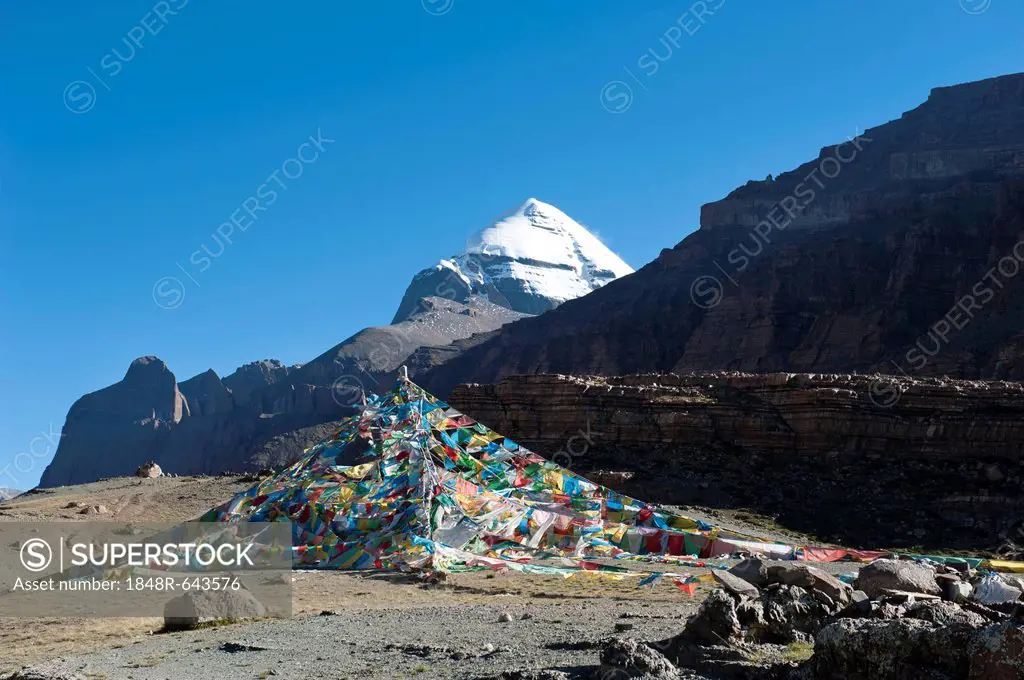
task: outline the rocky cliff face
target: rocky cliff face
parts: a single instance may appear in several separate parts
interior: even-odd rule
[[[700,229],[637,272],[539,317],[519,322],[428,374],[421,382],[442,395],[463,381],[493,382],[509,375],[543,372],[621,374],[637,372],[724,369],[754,371],[864,371],[1004,379],[1024,379],[1024,285],[1018,272],[1024,264],[1024,73],[934,90],[926,103],[902,117],[823,149],[816,160],[767,181],[750,183],[702,209]]]
[[[1024,385],[1017,383],[813,374],[717,373],[646,375],[607,378],[543,375],[510,377],[495,385],[461,385],[449,399],[459,410],[565,466],[634,495],[663,502],[746,508],[778,517],[781,523],[847,545],[867,548],[915,546],[995,551],[1007,537],[1021,543],[1024,514]]]

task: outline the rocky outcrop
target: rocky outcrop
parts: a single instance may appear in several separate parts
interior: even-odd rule
[[[182,383],[178,386],[187,403],[190,416],[205,416],[227,412],[234,410],[235,404],[232,393],[225,385],[214,371],[210,369]]]
[[[158,450],[166,435],[189,415],[189,407],[176,382],[175,377],[164,362],[155,357],[142,357],[132,362],[125,376],[121,381],[102,390],[83,396],[70,409],[63,429],[57,454],[42,476],[41,486],[51,486],[115,475],[131,474],[139,464],[156,457],[147,452]]]
[[[509,377],[496,385],[463,385],[452,393],[450,402],[461,411],[567,467],[598,478],[637,497],[675,503],[752,508],[789,526],[841,543],[865,548],[922,546],[996,550],[1009,537],[1020,539],[1024,492],[1024,385],[1018,383],[817,374],[750,374],[721,372],[685,375],[644,375],[612,378],[545,375]]]
[[[770,572],[760,588],[748,583],[742,593],[731,587],[713,590],[676,637],[650,642],[617,638],[604,643],[598,677],[633,678],[676,678],[698,672],[703,677],[767,680],[912,679],[957,680],[961,678],[1018,678],[1024,665],[1024,612],[1008,602],[1009,614],[977,603],[957,604],[913,588],[907,592],[885,590],[873,599],[859,591],[849,594],[853,603],[846,605],[837,598],[837,585],[845,593],[850,587],[810,565],[789,563],[783,571]],[[966,583],[989,577],[978,572],[941,567],[941,576]],[[902,564],[932,570],[930,566]]]
[[[1024,379],[1024,338],[1018,321],[1024,314],[1024,278],[1016,275],[1024,264],[1024,73],[934,90],[926,103],[896,120],[851,136],[850,141],[824,148],[815,160],[765,182],[752,182],[702,209],[700,229],[639,271],[539,317],[521,321],[431,372],[424,380],[426,386],[444,395],[460,382],[492,383],[508,375],[549,372],[615,375],[651,371],[713,370],[901,373],[995,379]]]
[[[231,392],[232,399],[238,404],[253,405],[252,396],[261,394],[264,389],[273,384],[286,380],[290,373],[301,368],[301,364],[289,367],[276,360],[262,360],[243,365],[234,372],[223,379],[223,386]]]

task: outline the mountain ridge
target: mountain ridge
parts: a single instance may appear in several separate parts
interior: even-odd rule
[[[332,423],[351,414],[364,393],[388,390],[398,368],[407,361],[423,370],[488,338],[496,329],[530,315],[530,302],[557,305],[562,300],[548,290],[531,290],[524,284],[518,288],[537,295],[515,295],[517,268],[551,269],[551,256],[525,264],[510,242],[495,259],[480,257],[497,242],[478,237],[463,253],[463,262],[479,265],[477,287],[460,271],[447,278],[464,282],[460,290],[443,281],[414,292],[415,275],[405,298],[408,307],[401,319],[389,325],[362,329],[308,362],[289,366],[272,359],[248,363],[222,379],[212,368],[179,383],[167,365],[156,357],[141,357],[133,361],[122,381],[79,398],[69,411],[55,457],[42,475],[41,486],[70,484],[131,473],[139,465],[152,459],[168,473],[189,474],[250,470],[288,463],[307,445],[325,436]],[[572,260],[564,252],[565,271],[586,278],[574,290],[583,291],[628,268],[593,237]],[[586,230],[554,207],[532,198],[507,215],[529,222],[528,227],[549,222],[553,230],[572,230],[573,242],[587,241]],[[592,274],[601,268],[588,265],[612,259],[609,271],[593,278]]]
[[[1014,319],[1024,318],[1024,290],[1020,277],[1003,277],[982,290],[975,287],[1010,255],[1018,267],[1024,260],[1019,244],[1024,235],[1024,73],[933,89],[928,101],[892,121],[863,132],[870,140],[848,163],[853,147],[825,146],[817,158],[773,179],[750,182],[702,208],[700,228],[633,274],[541,316],[522,321],[427,373],[420,382],[436,393],[447,394],[459,382],[491,383],[516,374],[549,373],[616,375],[703,370],[815,372],[872,372],[1024,379],[1024,335]],[[966,327],[956,307],[982,304],[985,313],[975,311]],[[800,204],[798,191],[815,190],[812,202]],[[821,188],[807,174],[824,167]]]

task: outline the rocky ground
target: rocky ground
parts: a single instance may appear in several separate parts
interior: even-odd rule
[[[692,598],[666,580],[638,590],[635,578],[620,581],[584,576],[567,579],[513,574],[460,573],[433,587],[391,572],[302,572],[294,574],[294,619],[217,627],[185,633],[155,634],[163,625],[160,619],[0,619],[0,673],[9,673],[30,665],[65,674],[115,678],[256,678],[271,670],[279,677],[297,677],[297,667],[326,669],[321,677],[483,677],[515,669],[562,667],[595,668],[599,662],[599,642],[617,633],[649,639],[676,633],[709,590],[702,585]],[[0,505],[0,521],[78,521],[101,518],[122,521],[179,521],[194,517],[252,483],[247,477],[114,478],[90,484],[41,490]],[[686,508],[688,514],[773,538],[790,538],[784,530],[773,532],[709,508]],[[268,649],[226,653],[220,647],[231,642]],[[855,564],[825,565],[837,574],[856,570]],[[103,513],[80,514],[87,508],[103,508]],[[675,569],[695,574],[708,573],[706,569]],[[503,612],[512,616],[509,623],[497,623]],[[338,615],[320,617],[325,609]],[[636,565],[648,571],[656,566]]]
[[[936,678],[968,677],[975,667],[987,674],[969,677],[1019,678],[1015,645],[1023,641],[1013,605],[985,606],[968,600],[982,576],[946,568],[917,570],[841,563],[818,564],[717,560],[732,570],[675,567],[670,571],[715,575],[716,581],[687,596],[667,578],[638,589],[636,577],[615,580],[587,573],[568,578],[510,573],[456,573],[433,585],[397,572],[293,572],[293,615],[290,619],[207,623],[192,631],[163,632],[161,619],[0,619],[0,677],[41,680],[67,678],[195,679],[336,678],[450,678],[512,680],[742,678],[809,680],[849,677],[911,679],[920,667]],[[0,520],[94,520],[78,508],[104,507],[104,517],[131,521],[188,519],[250,483],[239,477],[112,479],[88,485],[45,490],[0,505]],[[801,539],[763,518],[705,508],[685,508],[691,515],[780,540]],[[660,565],[636,564],[639,571],[664,570]]]

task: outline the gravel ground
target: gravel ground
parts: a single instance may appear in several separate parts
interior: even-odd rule
[[[184,678],[217,680],[265,678],[359,678],[363,680],[391,680],[397,678],[491,678],[507,670],[597,667],[600,641],[618,634],[646,640],[674,636],[697,606],[695,601],[687,604],[648,602],[638,607],[635,602],[607,600],[581,602],[493,604],[344,611],[332,616],[306,616],[280,621],[266,621],[191,632],[154,635],[130,645],[41,666],[51,673],[115,679],[156,680]],[[511,622],[498,623],[503,612],[512,616]],[[616,624],[632,626],[632,630],[616,632]]]
[[[482,572],[454,575],[446,585],[430,587],[391,572],[302,572],[295,575],[296,617],[223,626],[190,632],[136,635],[99,651],[64,658],[32,667],[55,677],[71,677],[146,680],[178,679],[355,678],[366,680],[405,678],[493,678],[505,671],[551,669],[591,671],[598,667],[601,642],[619,634],[643,640],[665,639],[678,633],[709,590],[703,584],[693,598],[680,592],[667,578],[640,590],[635,580],[613,581],[591,577],[566,579],[517,574],[491,576]],[[818,565],[836,574],[856,571],[857,565],[843,563]],[[319,614],[327,606],[331,615]],[[512,620],[500,622],[504,613]]]
[[[170,679],[358,678],[364,680],[407,678],[492,678],[506,671],[550,668],[584,670],[597,668],[600,642],[618,634],[645,640],[666,638],[678,633],[709,590],[703,584],[692,598],[665,579],[639,590],[636,577],[618,581],[586,575],[568,579],[540,575],[472,573],[452,575],[443,586],[429,587],[395,572],[298,572],[294,574],[293,618],[224,626],[184,633],[154,634],[162,622],[155,619],[0,619],[0,674],[29,665],[47,677]],[[77,510],[65,508],[69,501],[106,505],[111,512],[104,518],[125,521],[177,521],[192,518],[249,485],[238,478],[178,478],[146,480],[124,478],[50,490],[0,505],[0,520],[80,520]],[[795,537],[772,526],[753,526],[725,512],[704,508],[684,508],[692,516],[771,539],[790,541]],[[708,570],[628,562],[634,570],[701,574]],[[857,564],[837,563],[818,566],[834,574],[855,573]],[[501,614],[508,613],[513,620],[499,624]],[[336,615],[320,616],[322,610],[333,610]]]

